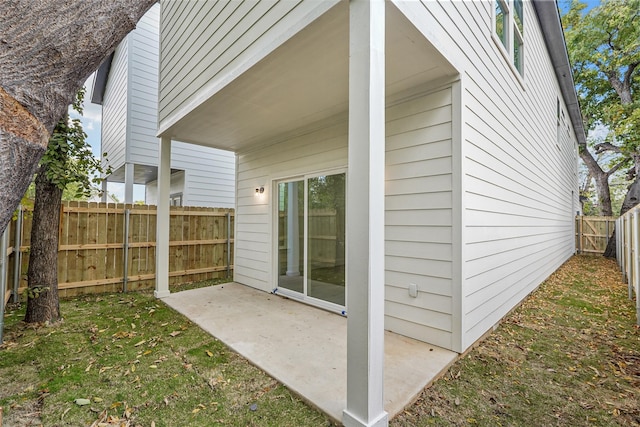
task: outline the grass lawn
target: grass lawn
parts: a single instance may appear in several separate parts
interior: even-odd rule
[[[495,426],[640,426],[640,330],[636,327],[635,303],[627,298],[627,288],[614,261],[598,257],[579,256],[569,260],[517,309],[506,318],[499,328],[450,368],[444,376],[421,394],[417,402],[393,420],[391,426],[471,425]]]
[[[132,293],[80,297],[60,302],[65,321],[49,328],[23,325],[24,308],[9,310],[5,319],[5,343],[0,349],[0,404],[4,409],[4,426],[42,425],[47,426],[206,426],[217,425],[244,426],[330,426],[328,418],[308,406],[282,386],[148,293]],[[503,426],[596,426],[640,426],[640,332],[635,325],[635,309],[614,262],[598,257],[573,257],[546,282],[494,332],[451,367],[449,371],[422,394],[414,404],[390,422],[392,426],[464,425]]]
[[[92,425],[127,426],[323,426],[330,424],[324,415],[308,406],[277,382],[148,293],[130,293],[82,297],[60,302],[64,322],[51,327],[34,327],[23,324],[24,309],[10,311],[6,317],[5,344],[0,350],[0,404],[4,409],[4,426],[88,426]],[[86,399],[84,406],[76,404],[76,399]]]

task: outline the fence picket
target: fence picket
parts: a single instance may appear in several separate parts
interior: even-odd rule
[[[124,239],[125,209],[130,208],[130,218],[128,265],[128,290],[151,288],[155,285],[156,206],[77,202],[64,202],[60,224],[60,240],[58,256],[58,278],[60,295],[64,297],[85,293],[122,291],[124,276]],[[227,228],[233,232],[234,209],[172,207],[170,233],[170,280],[171,285],[226,276],[228,269],[233,270],[233,265],[227,265],[227,251],[233,251],[233,236],[228,241]],[[26,277],[30,245],[32,215],[25,208],[22,215],[18,215],[22,223],[8,226],[13,231],[19,225],[23,233],[15,233],[22,240],[14,242],[12,249],[4,260],[12,264],[11,275],[18,285],[20,294],[27,284]]]
[[[610,237],[615,229],[616,217],[576,216],[576,249],[577,253],[582,253],[603,254],[605,250]]]

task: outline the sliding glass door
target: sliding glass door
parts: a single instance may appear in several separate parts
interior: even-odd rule
[[[329,303],[338,307],[345,307],[345,190],[346,178],[345,173],[326,174],[310,176],[294,181],[285,181],[278,183],[278,287],[295,292],[303,300]]]

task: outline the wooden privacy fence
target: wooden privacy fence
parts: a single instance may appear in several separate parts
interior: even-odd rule
[[[576,216],[576,249],[577,253],[594,254],[603,254],[606,248],[608,242],[615,229],[616,217],[602,216]]]
[[[628,295],[630,299],[633,299],[635,293],[637,324],[640,325],[640,205],[628,211],[615,221],[618,232],[616,234],[616,251],[617,261],[623,274],[623,281],[626,281],[628,285]]]
[[[153,288],[155,283],[156,206],[77,202],[64,202],[62,209],[58,258],[58,284],[61,296],[69,296],[83,293],[108,292]],[[170,250],[169,259],[170,285],[229,276],[233,267],[233,246],[234,214],[233,209],[189,207],[170,207]],[[25,287],[30,245],[31,219],[30,212],[20,209],[7,230],[7,244],[3,245],[6,252],[2,270],[7,286],[6,299],[11,295],[16,301]]]

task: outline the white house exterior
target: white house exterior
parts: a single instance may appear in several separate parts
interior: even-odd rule
[[[102,153],[107,153],[104,166],[110,166],[113,172],[107,178],[103,185],[109,182],[125,183],[125,203],[133,203],[133,184],[145,184],[145,203],[157,204],[157,173],[159,140],[157,136],[158,67],[159,61],[159,22],[160,4],[150,9],[139,22],[136,28],[123,40],[114,53],[101,67],[96,76],[92,98],[92,102],[102,105]],[[232,152],[173,141],[173,151],[170,201],[172,205],[219,207],[235,207],[235,157]]]
[[[577,141],[585,138],[555,2],[506,0],[480,1],[300,1],[188,2],[168,0],[162,2],[159,134],[162,138],[160,197],[168,197],[167,172],[172,139],[233,151],[237,157],[235,281],[263,290],[277,293],[347,315],[349,328],[347,405],[342,422],[349,426],[387,425],[382,403],[382,328],[463,353],[574,253],[574,215],[578,208]],[[160,269],[155,293],[161,297],[169,292]],[[158,246],[164,245],[166,223],[158,219]],[[165,255],[158,253],[159,269]]]

